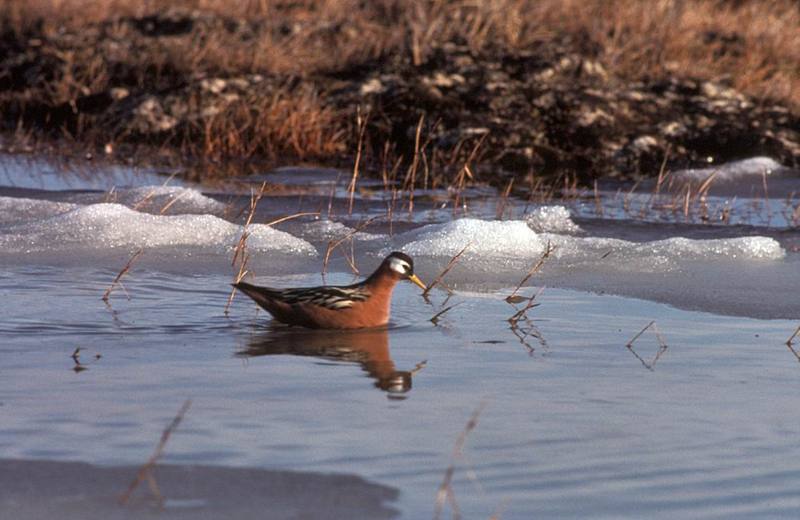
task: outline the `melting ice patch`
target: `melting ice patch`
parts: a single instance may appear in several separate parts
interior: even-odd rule
[[[461,264],[469,264],[480,270],[496,272],[501,269],[518,269],[524,265],[528,265],[542,254],[549,243],[556,247],[552,255],[558,260],[557,266],[599,268],[614,270],[661,271],[674,269],[686,261],[743,260],[779,260],[786,254],[775,239],[764,237],[743,237],[727,239],[696,240],[679,237],[656,241],[638,243],[617,239],[593,237],[576,237],[553,233],[537,233],[524,221],[484,221],[473,219],[462,219],[439,225],[431,225],[406,235],[410,239],[402,249],[413,256],[450,258],[469,244]]]
[[[302,236],[310,240],[326,241],[339,239],[347,236],[355,230],[339,222],[326,219],[322,219],[312,222],[304,223],[301,228],[301,232]],[[351,235],[356,240],[371,240],[380,236],[362,231],[361,231]]]
[[[225,209],[225,205],[209,197],[194,189],[174,186],[144,186],[127,189],[117,189],[101,195],[97,194],[83,194],[77,197],[77,201],[85,203],[118,203],[144,212],[171,214],[221,214]]]
[[[546,239],[531,229],[525,221],[487,221],[465,218],[442,224],[429,225],[408,234],[417,238],[404,245],[403,250],[413,256],[437,256],[452,257],[469,244],[465,256],[498,257],[526,257],[543,253],[547,243]]]
[[[682,237],[676,237],[658,241],[635,244],[622,241],[633,251],[642,256],[651,254],[669,256],[694,260],[721,258],[753,260],[777,260],[783,258],[785,253],[777,241],[769,237],[755,236],[723,239],[694,240]]]
[[[681,170],[674,172],[676,178],[684,180],[704,181],[714,174],[714,182],[731,182],[748,178],[757,177],[760,179],[762,175],[770,175],[787,170],[783,165],[768,157],[754,157],[742,160],[734,161],[713,167]]]
[[[78,207],[76,204],[35,199],[11,197],[0,197],[0,224],[6,224],[44,218],[54,216],[70,211]]]
[[[570,234],[580,232],[581,228],[571,219],[571,215],[568,209],[563,206],[542,206],[534,210],[527,216],[526,221],[528,225],[535,231],[540,232],[563,233]]]
[[[93,249],[121,247],[202,247],[228,251],[236,245],[242,232],[242,227],[211,215],[186,215],[168,216],[143,214],[121,205],[105,203],[79,207],[70,211],[41,220],[7,227],[0,237],[0,246],[7,250],[25,251],[60,250],[74,247]],[[249,227],[248,250],[263,251],[279,251],[292,254],[316,255],[316,249],[306,241],[268,226],[257,224]]]

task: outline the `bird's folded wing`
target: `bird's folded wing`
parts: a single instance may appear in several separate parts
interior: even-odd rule
[[[364,286],[346,287],[337,287],[323,286],[321,287],[295,289],[273,290],[277,298],[288,304],[311,304],[334,310],[349,308],[356,302],[364,302],[370,297],[370,293]]]

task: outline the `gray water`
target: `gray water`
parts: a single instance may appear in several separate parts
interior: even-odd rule
[[[23,484],[0,492],[0,513],[32,518],[55,515],[64,503],[75,518],[220,516],[290,518],[302,511],[310,517],[433,517],[437,492],[450,465],[455,468],[452,490],[464,518],[567,518],[795,518],[800,510],[800,459],[797,391],[800,362],[785,342],[800,323],[798,233],[790,221],[727,225],[604,214],[590,214],[594,200],[549,201],[545,206],[514,198],[502,222],[495,219],[498,198],[489,189],[470,192],[468,214],[453,214],[445,192],[421,194],[414,213],[371,224],[353,242],[357,268],[368,274],[388,250],[403,249],[416,256],[420,277],[429,282],[461,247],[470,246],[446,280],[454,294],[435,289],[427,303],[413,284],[400,284],[395,292],[391,326],[386,330],[337,333],[280,328],[240,294],[224,314],[234,270],[230,263],[249,199],[248,185],[160,187],[153,173],[104,176],[102,167],[88,178],[57,174],[31,184],[42,163],[6,159],[6,187],[0,190],[0,374],[0,478]],[[354,214],[347,215],[347,196],[330,171],[303,171],[303,181],[316,187],[293,190],[287,171],[269,177],[286,188],[261,200],[254,222],[264,223],[295,212],[320,211],[323,218],[303,217],[271,227],[251,228],[249,267],[257,283],[278,286],[318,285],[327,242],[387,208],[381,188],[358,198]],[[115,501],[156,446],[162,431],[188,397],[193,405],[168,441],[158,478],[168,507],[157,512],[143,484],[133,505],[119,506]],[[520,308],[504,301],[549,242],[558,248],[522,293],[539,303],[515,329],[507,320]],[[257,485],[223,486],[222,482],[268,482],[298,500],[267,503]],[[337,250],[324,281],[348,284],[355,278]],[[144,250],[123,281],[106,305],[100,297],[133,252]],[[460,455],[452,456],[458,437],[477,408],[481,411]],[[630,348],[625,345],[651,321],[656,322]],[[601,202],[613,208],[614,189]],[[429,318],[455,304],[433,324]],[[78,346],[80,366],[70,357]]]

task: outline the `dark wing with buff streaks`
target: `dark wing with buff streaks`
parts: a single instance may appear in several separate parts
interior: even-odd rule
[[[316,305],[333,310],[339,310],[349,308],[356,302],[364,302],[370,297],[370,293],[364,286],[357,286],[353,287],[319,287],[295,289],[274,289],[270,291],[275,298],[287,304],[304,304],[304,303]]]

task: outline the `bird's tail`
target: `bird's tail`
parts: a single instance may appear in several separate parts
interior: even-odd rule
[[[274,291],[267,288],[257,286],[244,282],[239,282],[232,284],[235,288],[241,291],[248,296],[265,309],[270,310],[274,295]]]

